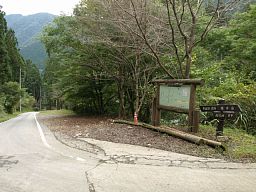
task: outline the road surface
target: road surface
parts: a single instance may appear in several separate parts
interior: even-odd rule
[[[36,113],[25,113],[11,120],[0,124],[0,192],[100,192],[157,192],[155,191],[168,192],[172,191],[183,192],[187,191],[194,192],[199,192],[203,191],[212,192],[254,192],[256,188],[256,164],[250,164],[229,163],[222,160],[200,158],[169,152],[141,147],[93,140],[91,139],[81,139],[75,142],[62,142],[57,141],[50,131],[36,120]],[[79,150],[68,146],[74,146],[84,150]]]

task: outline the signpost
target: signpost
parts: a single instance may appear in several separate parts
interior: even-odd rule
[[[240,112],[241,110],[239,106],[237,105],[231,104],[233,105],[225,104],[220,104],[213,106],[214,105],[210,106],[200,106],[200,109],[204,112],[215,112],[220,111],[230,113]]]
[[[160,122],[161,110],[166,110],[175,112],[188,114],[188,124],[192,132],[198,132],[199,122],[199,111],[195,109],[196,85],[203,85],[204,81],[200,79],[172,79],[170,80],[156,80],[153,82],[157,84],[157,92],[156,97],[153,104],[152,115],[152,122],[154,126],[159,126]]]
[[[204,112],[212,112],[215,118],[216,118],[219,120],[216,131],[216,136],[221,136],[223,135],[223,131],[224,123],[225,119],[230,119],[234,117],[237,113],[241,112],[240,106],[239,105],[231,104],[225,104],[225,100],[222,99],[221,101],[220,99],[217,105],[204,106],[200,106],[201,111]]]

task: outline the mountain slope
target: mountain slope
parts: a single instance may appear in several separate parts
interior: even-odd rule
[[[44,26],[48,24],[53,21],[53,20],[56,16],[51,14],[45,13],[39,13],[35,14],[26,16],[23,16],[19,14],[8,15],[5,17],[7,21],[8,25],[8,27],[12,28],[15,32],[18,41],[21,54],[23,55],[25,59],[30,59],[38,66],[40,70],[44,70],[44,62],[47,56],[44,48],[38,38]]]

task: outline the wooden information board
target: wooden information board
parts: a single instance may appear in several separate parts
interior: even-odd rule
[[[199,124],[199,111],[195,109],[196,91],[196,85],[203,85],[203,80],[199,79],[195,80],[191,79],[170,79],[168,80],[164,79],[160,79],[153,82],[157,84],[157,90],[156,97],[154,100],[152,108],[152,124],[155,126],[159,126],[161,117],[161,110],[166,110],[179,113],[183,113],[188,114],[188,123],[189,127],[193,132],[197,132]]]

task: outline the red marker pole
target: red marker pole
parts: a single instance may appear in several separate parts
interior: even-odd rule
[[[138,117],[136,111],[134,114],[134,124],[137,125],[138,125]]]

